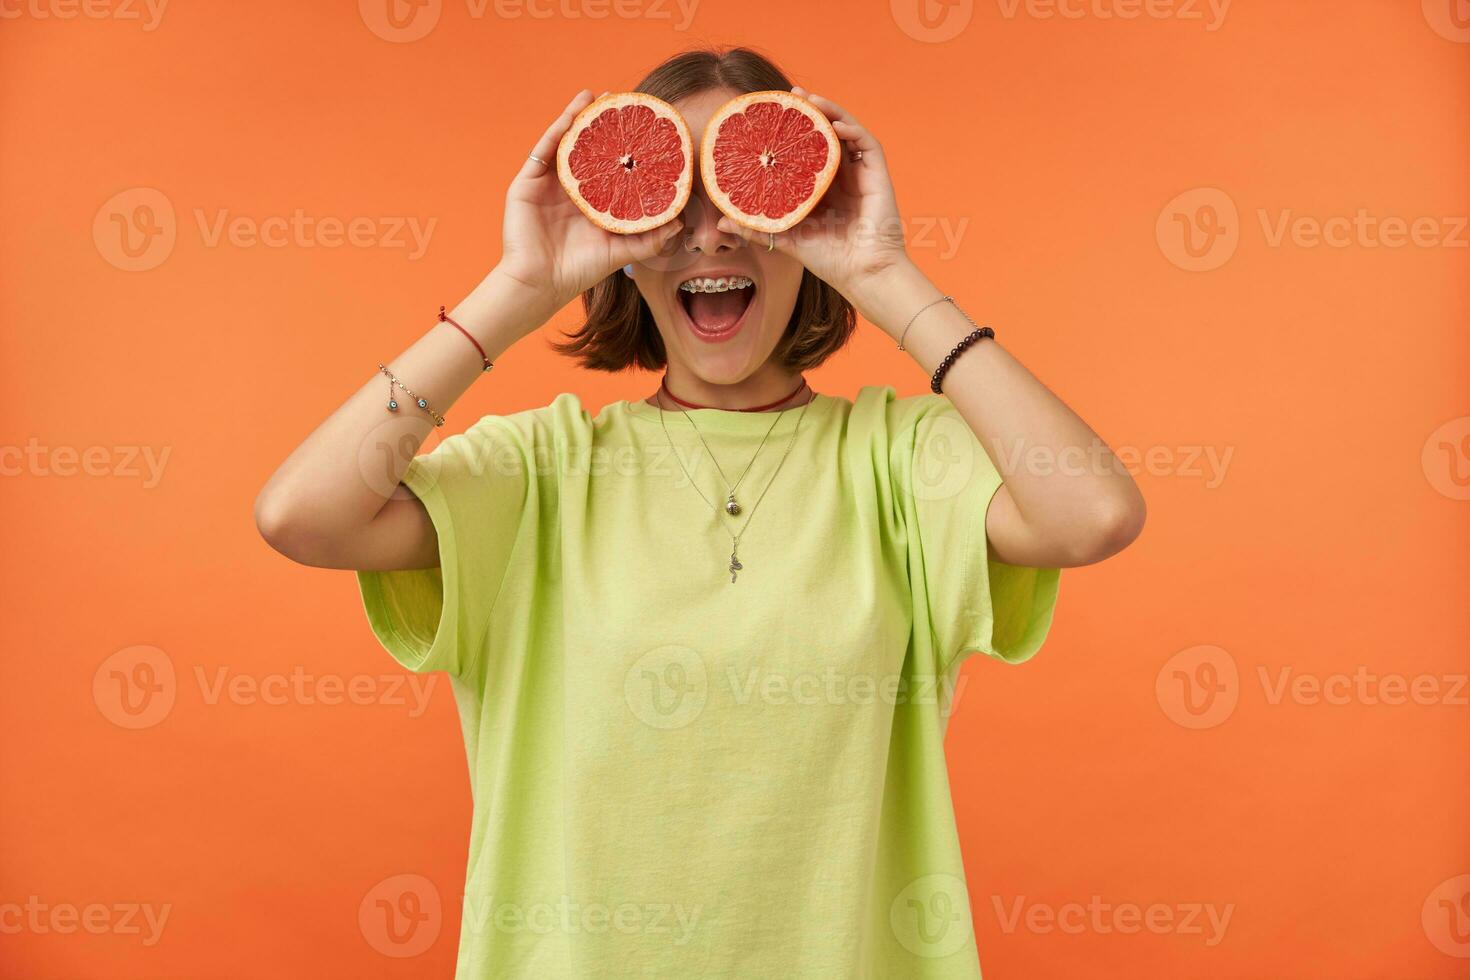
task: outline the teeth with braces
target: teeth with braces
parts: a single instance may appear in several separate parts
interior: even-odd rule
[[[734,289],[742,289],[753,285],[753,279],[741,276],[733,276],[728,278],[722,277],[717,279],[704,277],[690,279],[680,284],[679,289],[690,292],[722,292]]]

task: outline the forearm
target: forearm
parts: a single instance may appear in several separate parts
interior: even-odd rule
[[[1086,564],[1106,557],[1131,541],[1142,525],[1144,506],[1136,483],[1100,437],[1073,411],[993,339],[982,339],[960,354],[943,377],[942,387],[1001,473],[1005,485],[986,522],[992,548],[999,559],[1016,565],[1053,566]],[[853,289],[854,301],[863,316],[897,341],[915,312],[944,294],[911,263],[905,262]],[[976,327],[952,303],[940,302],[921,312],[904,337],[904,349],[930,376],[958,342]]]
[[[348,536],[369,524],[382,508],[434,424],[432,419],[395,385],[394,392],[400,407],[395,415],[386,411],[390,382],[372,360],[363,384],[297,446],[260,491],[255,504],[256,521],[271,541],[307,538],[316,552],[329,541]],[[476,347],[450,323],[436,322],[408,348],[383,364],[437,412],[447,417],[466,390],[486,372]],[[521,336],[533,331],[550,313],[537,295],[495,270],[447,314],[470,333],[493,362]]]

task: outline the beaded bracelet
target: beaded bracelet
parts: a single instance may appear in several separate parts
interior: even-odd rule
[[[427,400],[415,394],[389,371],[384,364],[380,363],[379,368],[381,372],[387,375],[390,381],[389,399],[387,403],[387,409],[391,412],[397,412],[400,406],[393,393],[394,386],[401,388],[414,400],[417,406],[429,414],[434,420],[435,426],[442,426],[446,419],[437,413],[429,407]]]
[[[950,367],[961,353],[977,341],[984,338],[994,338],[994,330],[987,326],[973,331],[960,341],[943,360],[935,372],[931,380],[931,391],[936,394],[942,394],[941,382]]]

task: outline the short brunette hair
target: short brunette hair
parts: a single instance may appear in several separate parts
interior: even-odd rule
[[[650,310],[632,280],[618,271],[583,293],[586,322],[563,343],[552,342],[552,350],[577,357],[589,369],[616,373],[634,366],[656,371],[666,366],[666,351]],[[741,93],[792,88],[789,78],[769,60],[746,47],[684,51],[660,64],[639,83],[635,90],[672,102],[713,88],[729,88]],[[772,355],[788,370],[800,371],[816,367],[846,344],[855,329],[856,317],[853,307],[838,290],[804,269],[793,313]]]

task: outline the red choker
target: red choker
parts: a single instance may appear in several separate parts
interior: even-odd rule
[[[721,408],[721,410],[743,412],[754,412],[767,411],[790,400],[808,386],[804,378],[795,390],[780,400],[764,405],[747,408],[735,408],[729,409],[718,406],[703,405],[683,400],[674,395],[667,385],[666,376],[661,379],[660,389],[678,404],[687,408]]]

